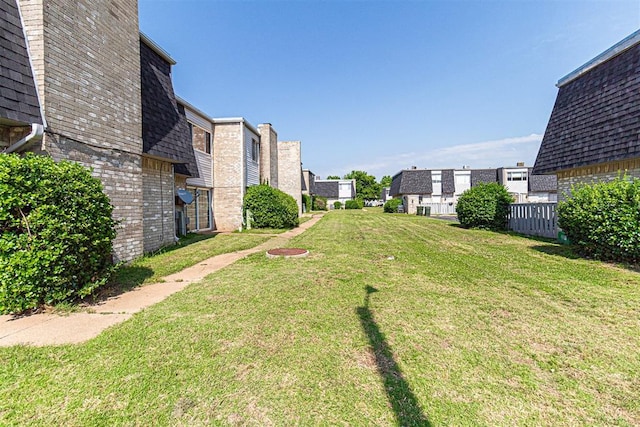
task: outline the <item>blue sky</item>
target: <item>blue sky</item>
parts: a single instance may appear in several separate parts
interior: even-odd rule
[[[555,82],[640,27],[640,1],[576,1],[251,1],[139,0],[140,29],[178,61],[172,70],[175,93],[213,117],[245,117],[251,124],[273,123],[280,140],[302,140],[302,166],[323,177],[364,169],[378,178],[415,165],[422,168],[496,167],[514,165],[518,160],[532,166],[557,94]]]

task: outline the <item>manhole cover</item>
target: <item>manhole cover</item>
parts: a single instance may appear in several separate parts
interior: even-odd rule
[[[266,255],[270,258],[280,257],[291,258],[296,258],[305,257],[309,254],[309,250],[298,248],[278,248],[272,249],[267,251]]]

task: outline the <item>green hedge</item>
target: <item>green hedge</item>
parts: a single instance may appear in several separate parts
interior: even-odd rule
[[[105,284],[112,269],[112,242],[116,235],[115,222],[112,218],[112,208],[99,180],[91,176],[89,170],[75,163],[64,161],[57,163],[48,157],[29,154],[23,158],[13,154],[0,156],[0,313],[15,313],[35,308],[42,304],[54,304],[88,295],[101,285]]]
[[[304,205],[307,212],[312,210],[313,208],[312,198],[310,195],[306,194],[302,194],[302,202]]]
[[[361,199],[357,199],[353,200],[349,200],[345,201],[345,209],[362,209],[364,205],[364,204]]]
[[[382,210],[386,213],[396,213],[398,212],[398,208],[402,203],[402,199],[389,199],[384,205]]]
[[[333,203],[334,209],[336,209],[337,210],[342,208],[342,203],[340,201],[336,201]]]
[[[640,262],[640,179],[630,180],[626,178],[619,178],[611,182],[577,186],[572,188],[572,194],[570,198],[558,204],[558,224],[581,254],[604,260],[630,262],[636,264]]]
[[[253,219],[251,225],[253,228],[274,228],[279,229],[296,227],[299,223],[298,212],[298,205],[293,197],[275,188],[271,187],[267,184],[260,184],[248,188],[244,198],[243,212],[250,211]]]
[[[456,208],[457,217],[461,225],[466,228],[481,228],[493,230],[505,230],[507,226],[509,206],[514,200],[503,185],[496,183],[481,183],[466,191],[459,197]]]

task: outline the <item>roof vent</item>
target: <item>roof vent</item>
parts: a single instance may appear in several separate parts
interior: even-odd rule
[[[525,162],[517,162],[517,167],[523,167],[525,166]]]
[[[417,166],[411,166],[412,171],[413,170],[416,170],[417,168]]]

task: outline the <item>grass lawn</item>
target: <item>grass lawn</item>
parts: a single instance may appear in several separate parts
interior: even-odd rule
[[[15,347],[0,349],[0,425],[425,425],[639,425],[640,413],[640,275],[628,269],[573,257],[570,251],[555,243],[484,231],[465,230],[447,222],[431,218],[358,211],[341,211],[328,213],[320,222],[290,243],[310,250],[310,257],[299,259],[268,259],[262,254],[254,254],[216,273],[82,345],[37,348]]]
[[[178,272],[199,262],[214,256],[246,249],[254,247],[268,240],[269,236],[247,235],[238,233],[224,234],[199,234],[191,233],[181,239],[177,245],[167,247],[156,253],[138,259],[129,265],[119,267],[112,279],[112,288],[116,287],[122,290],[127,290],[142,284],[159,282],[162,277]],[[271,232],[284,232],[284,229]]]

